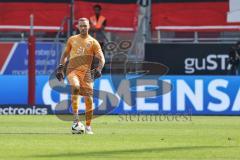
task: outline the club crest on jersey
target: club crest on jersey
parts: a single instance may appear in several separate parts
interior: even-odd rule
[[[91,43],[91,42],[87,42],[86,45],[87,50],[89,47],[90,49]]]

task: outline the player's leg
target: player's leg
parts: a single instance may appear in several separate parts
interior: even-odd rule
[[[86,123],[86,133],[89,134],[93,134],[91,127],[91,123],[93,115],[93,96],[92,98],[93,94],[93,82],[91,81],[87,81],[85,77],[85,79],[83,78],[84,79],[80,79],[80,83],[81,85],[80,90],[82,91],[80,91],[84,97],[86,112],[85,111]]]
[[[91,122],[93,114],[93,98],[90,96],[85,96],[84,98],[86,109],[86,126],[90,126],[91,124]]]
[[[91,127],[91,123],[93,115],[93,98],[90,96],[85,96],[84,98],[86,109],[85,115],[86,117],[86,133],[89,134],[93,134]]]
[[[79,100],[79,94],[78,96],[79,92],[79,88],[81,87],[77,86],[73,86],[72,88],[71,101],[72,105],[73,117],[74,121],[77,122],[79,121],[78,110],[79,102],[80,98]]]
[[[69,82],[71,86],[71,100],[73,115],[74,122],[78,122],[79,120],[78,112],[79,100],[80,84],[79,80],[77,76],[74,72],[70,72],[72,73],[69,73],[67,77]]]

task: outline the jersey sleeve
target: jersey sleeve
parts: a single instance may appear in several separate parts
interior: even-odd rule
[[[97,42],[99,41],[94,40],[93,47],[94,56],[99,60],[99,66],[96,68],[102,69],[105,63],[105,59],[103,53],[103,52],[99,43]]]

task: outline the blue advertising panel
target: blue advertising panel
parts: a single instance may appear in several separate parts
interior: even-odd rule
[[[104,114],[181,114],[204,115],[240,115],[240,77],[236,76],[166,76],[154,78],[150,77],[144,85],[144,80],[140,78],[137,79],[138,86],[132,87],[126,80],[121,80],[117,85],[112,82],[112,77],[109,75],[104,75],[102,78],[95,81],[96,94],[94,97],[94,101],[95,113]],[[27,78],[24,76],[0,76],[0,80],[1,88],[0,93],[1,95],[0,104],[27,104]],[[69,94],[61,93],[56,90],[53,90],[49,82],[49,76],[37,76],[36,85],[36,104],[52,105],[51,106],[53,110],[58,111],[59,103],[66,102],[70,102],[70,98]],[[162,89],[165,87],[160,86],[158,82],[162,82],[161,80],[170,84],[171,84],[171,89],[161,95],[157,91],[157,87]],[[83,98],[81,98],[79,107],[82,113],[85,107]],[[70,103],[64,103],[68,105],[64,108],[69,112],[71,110]],[[143,91],[147,91],[146,94],[138,94]]]
[[[26,75],[28,71],[28,44],[25,42],[18,42],[14,43],[0,43],[1,47],[6,48],[1,52],[5,52],[2,54],[7,55],[2,58],[2,66],[0,63],[1,70],[1,74],[22,75]],[[36,42],[35,58],[36,66],[36,74],[45,74],[47,75],[52,73],[56,67],[60,55],[62,51],[63,44],[61,43],[47,42]]]

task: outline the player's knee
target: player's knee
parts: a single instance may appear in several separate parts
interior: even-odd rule
[[[74,86],[72,90],[74,95],[75,95],[79,94],[80,90],[79,87],[75,86]]]

